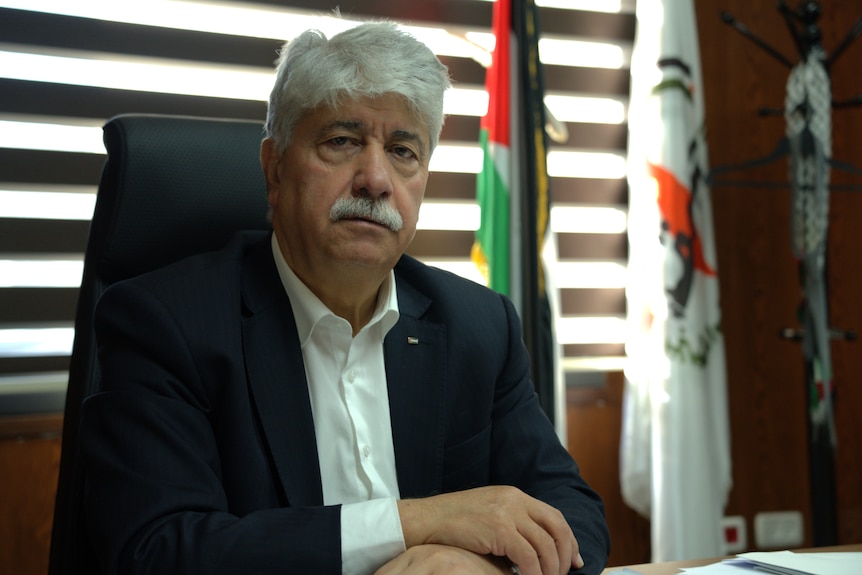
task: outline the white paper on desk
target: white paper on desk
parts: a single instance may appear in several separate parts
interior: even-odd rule
[[[691,568],[684,568],[680,570],[687,575],[761,575],[761,572],[755,571],[752,563],[746,562],[726,561],[723,561],[703,566]]]
[[[778,552],[751,552],[738,555],[739,558],[752,562],[768,572],[791,575],[859,575],[862,571],[862,552],[795,553],[788,551]]]
[[[686,575],[751,575],[769,573],[780,575],[862,575],[862,552],[812,553],[795,553],[784,551],[782,552],[758,552],[744,553],[735,558],[699,567],[681,569]]]

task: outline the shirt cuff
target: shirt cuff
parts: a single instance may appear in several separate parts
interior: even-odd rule
[[[341,508],[341,535],[342,569],[343,575],[355,575],[373,573],[384,564],[406,550],[396,498],[385,498],[374,500],[343,504]]]

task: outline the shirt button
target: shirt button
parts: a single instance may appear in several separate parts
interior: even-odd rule
[[[355,371],[351,369],[347,373],[347,379],[349,383],[353,383],[354,382],[356,378]]]
[[[369,457],[371,449],[367,445],[363,447],[363,454],[365,458]]]

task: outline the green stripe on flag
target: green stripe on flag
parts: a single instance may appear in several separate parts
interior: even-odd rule
[[[495,148],[501,144],[492,145],[489,141],[488,129],[481,129],[479,142],[484,154],[483,168],[477,179],[477,200],[481,213],[480,226],[476,233],[476,240],[472,252],[472,258],[487,280],[490,288],[506,295],[510,295],[510,250],[509,246],[510,222],[510,198],[509,192],[500,174],[508,166],[499,166],[497,162],[507,162]]]

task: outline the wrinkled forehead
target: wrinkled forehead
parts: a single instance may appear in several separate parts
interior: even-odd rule
[[[335,105],[323,103],[303,114],[301,119],[307,119],[320,126],[334,123],[365,130],[380,129],[387,133],[396,133],[411,134],[420,140],[426,151],[430,146],[430,124],[405,97],[396,93],[388,93],[383,95],[352,97],[344,94],[340,95]]]

